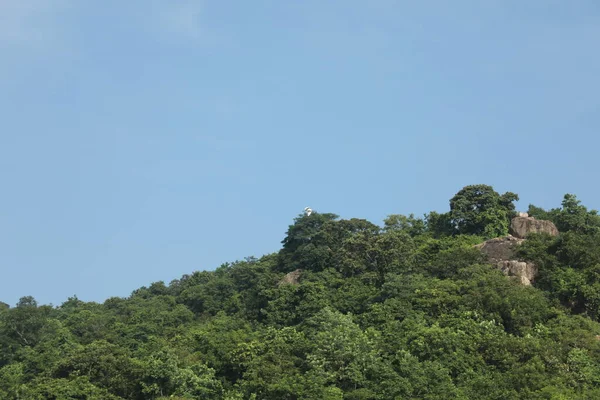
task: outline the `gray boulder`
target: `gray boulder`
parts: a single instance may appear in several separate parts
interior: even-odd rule
[[[288,273],[278,282],[278,286],[285,285],[285,284],[298,285],[299,283],[300,278],[302,274],[302,270],[301,269],[297,269],[293,271]]]
[[[486,255],[489,261],[494,262],[515,259],[517,247],[524,241],[524,239],[520,239],[510,235],[509,236],[496,238],[488,240],[476,246]]]
[[[530,217],[523,217],[519,216],[511,219],[510,230],[510,234],[515,237],[523,239],[530,233],[547,233],[553,236],[557,236],[559,233],[555,225],[550,221],[544,220],[540,220]]]
[[[516,278],[521,284],[529,286],[534,280],[537,274],[538,268],[533,263],[529,263],[524,261],[518,260],[517,254],[518,246],[526,240],[509,235],[509,236],[491,239],[477,246],[487,258],[490,263],[503,272],[507,276]]]
[[[496,263],[496,267],[500,269],[504,274],[510,277],[515,277],[522,285],[530,286],[534,280],[538,273],[538,269],[535,264],[522,261],[514,260],[509,260],[505,261],[500,261]]]

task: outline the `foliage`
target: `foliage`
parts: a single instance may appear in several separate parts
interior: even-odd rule
[[[591,233],[596,233],[600,231],[600,216],[596,210],[588,210],[587,207],[583,206],[574,194],[565,194],[560,208],[555,208],[548,211],[530,204],[528,211],[529,215],[541,219],[550,220],[555,223],[559,231],[564,233],[573,231],[574,232],[586,234]]]
[[[457,193],[450,201],[450,216],[451,222],[455,231],[460,234],[467,234],[480,235],[490,238],[505,235],[508,233],[509,222],[514,213],[515,205],[512,203],[520,198],[515,193],[507,192],[501,195],[495,191],[491,186],[485,185],[472,185],[464,188]]]
[[[58,307],[39,305],[32,296],[23,297],[14,308],[0,304],[0,399],[295,399],[376,399],[600,399],[600,216],[581,205],[574,195],[566,195],[561,208],[546,210],[530,205],[529,214],[554,221],[562,233],[557,237],[534,233],[519,247],[519,257],[535,263],[540,271],[533,287],[523,287],[488,264],[475,245],[490,237],[505,235],[518,196],[513,193],[498,194],[489,185],[466,186],[451,199],[448,213],[429,212],[423,218],[392,213],[381,227],[363,219],[339,219],[335,214],[317,213],[297,217],[287,231],[279,253],[224,264],[214,271],[195,272],[168,283],[156,282],[136,290],[127,298],[108,298],[103,304],[84,302],[73,296]],[[285,283],[282,279],[290,270],[300,274],[299,283]]]

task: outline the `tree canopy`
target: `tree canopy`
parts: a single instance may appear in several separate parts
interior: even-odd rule
[[[510,219],[513,215],[515,207],[513,203],[519,199],[518,195],[511,192],[507,192],[501,195],[494,190],[491,186],[485,185],[472,185],[462,188],[450,201],[450,219],[456,233],[465,234],[482,235],[488,237],[494,237],[507,235]]]
[[[390,214],[381,227],[362,218],[341,219],[335,214],[315,212],[295,218],[276,253],[223,264],[213,271],[196,271],[167,283],[156,281],[124,298],[112,297],[102,303],[84,302],[73,296],[59,306],[39,305],[32,296],[25,296],[12,308],[0,302],[0,399],[132,399],[306,399],[355,400],[420,399],[599,399],[600,391],[600,215],[582,205],[574,195],[566,195],[561,208],[547,210],[531,205],[528,212],[537,218],[552,220],[562,233],[556,237],[533,233],[519,248],[519,258],[536,263],[540,272],[532,287],[523,286],[486,262],[476,245],[488,238],[505,235],[519,196],[510,192],[500,194],[487,184],[463,187],[451,200],[448,212],[432,212],[422,216]],[[295,279],[283,279],[292,271]]]

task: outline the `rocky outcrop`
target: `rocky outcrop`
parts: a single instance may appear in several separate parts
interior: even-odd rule
[[[282,280],[279,281],[278,286],[280,286],[286,284],[298,285],[300,277],[301,277],[302,271],[301,269],[297,269],[291,272],[290,272],[284,276]]]
[[[510,230],[510,234],[515,237],[523,239],[530,233],[546,233],[556,237],[559,233],[555,225],[551,221],[543,220],[538,220],[531,217],[519,216],[511,219]]]
[[[518,216],[512,219],[510,226],[510,235],[503,237],[491,239],[477,246],[487,258],[490,263],[495,266],[508,276],[515,277],[520,282],[525,285],[531,285],[538,273],[538,269],[533,263],[520,260],[517,256],[518,246],[525,241],[526,236],[531,233],[546,233],[555,236],[559,234],[555,225],[550,221],[540,220],[530,217],[525,213],[517,213]]]
[[[518,279],[520,283],[527,286],[531,285],[538,273],[538,269],[535,264],[522,261],[514,260],[509,260],[505,261],[500,261],[495,264],[505,275]]]
[[[507,276],[514,277],[521,283],[525,285],[531,285],[537,274],[538,270],[536,266],[532,263],[519,260],[517,256],[518,246],[525,240],[509,235],[509,236],[491,239],[477,246],[487,258],[490,263],[499,269]]]
[[[484,242],[476,246],[486,255],[489,261],[496,262],[515,259],[516,255],[517,246],[521,244],[525,239],[520,239],[510,235],[509,236],[491,239]]]

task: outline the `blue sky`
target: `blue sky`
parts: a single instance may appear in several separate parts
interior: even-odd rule
[[[0,0],[0,269],[0,300],[13,304],[23,295],[32,295],[40,302],[58,305],[74,294],[86,301],[101,301],[112,296],[128,296],[135,288],[161,280],[168,282],[194,270],[214,269],[222,263],[278,250],[288,225],[304,207],[380,223],[387,214],[447,211],[449,199],[466,184],[484,183],[520,194],[519,210],[531,203],[548,208],[559,206],[564,193],[575,193],[589,208],[600,208],[600,189],[597,182],[600,117],[600,5],[596,0],[408,1],[379,0],[279,1],[142,0],[89,2],[77,0]]]

